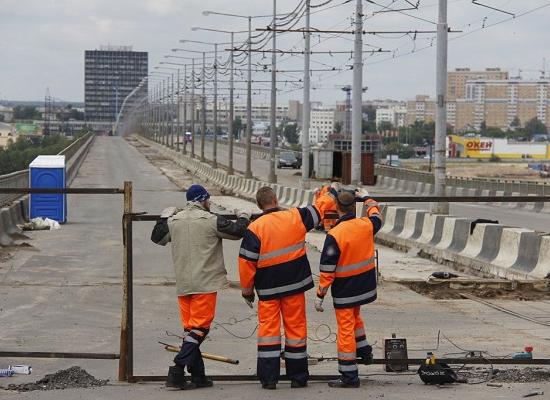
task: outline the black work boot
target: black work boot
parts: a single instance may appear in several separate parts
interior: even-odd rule
[[[187,390],[194,389],[198,386],[191,382],[187,382],[185,375],[185,371],[184,368],[177,365],[169,367],[167,378],[165,385],[168,388],[174,388],[182,390]]]
[[[262,387],[263,389],[272,390],[276,390],[276,383],[262,383]]]
[[[328,386],[332,388],[359,388],[360,386],[360,381],[358,380],[355,382],[345,382],[340,379],[336,380],[332,380],[328,382]]]
[[[304,388],[308,386],[308,385],[307,381],[303,382],[295,380],[291,380],[291,388]]]
[[[202,376],[192,376],[191,378],[191,382],[196,385],[197,388],[201,388],[212,387],[213,385],[213,380],[204,375],[200,375]]]
[[[365,349],[356,355],[358,355],[357,359],[357,363],[360,364],[367,365],[371,365],[373,362],[372,346],[368,345],[364,348]]]

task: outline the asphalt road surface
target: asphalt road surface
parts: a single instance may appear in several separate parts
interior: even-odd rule
[[[69,198],[69,222],[56,231],[31,232],[27,241],[32,247],[4,250],[0,270],[0,348],[6,350],[41,351],[118,352],[121,300],[122,247],[121,242],[122,196],[74,195]],[[464,349],[483,349],[499,356],[519,351],[527,344],[534,345],[536,357],[550,357],[548,328],[504,314],[467,300],[432,300],[395,283],[382,282],[377,302],[363,308],[369,339],[373,345],[376,357],[381,357],[383,340],[393,333],[407,338],[411,357],[424,357],[427,349],[436,349],[436,355],[460,351],[449,342],[443,340],[437,345],[438,329]],[[136,223],[134,230],[134,371],[136,375],[165,375],[173,357],[158,344],[157,339],[177,344],[180,340],[166,336],[166,331],[181,333],[169,249],[154,245],[149,240],[152,223]],[[134,183],[134,211],[158,212],[165,206],[183,204],[183,196],[177,186],[146,160],[140,152],[121,138],[98,137],[73,184],[77,187],[120,187],[126,179]],[[110,379],[113,384],[104,388],[17,394],[0,390],[0,398],[31,399],[165,399],[180,398],[184,393],[167,392],[161,383],[138,385],[116,384],[118,361],[19,359],[0,359],[0,366],[11,364],[32,364],[34,375],[0,379],[0,385],[38,380],[46,374],[75,365],[81,366],[98,378]],[[205,351],[240,359],[240,364],[235,366],[207,361],[207,373],[212,374],[253,374],[256,366],[256,313],[245,305],[237,288],[230,288],[219,293],[217,316],[209,336],[202,346]],[[502,388],[491,388],[484,385],[457,385],[447,389],[424,386],[416,376],[387,374],[378,366],[361,367],[359,372],[365,377],[361,389],[344,393],[348,399],[361,399],[368,397],[398,399],[466,399],[517,398],[538,386],[549,393],[550,384],[507,384]],[[321,383],[314,383],[307,389],[290,391],[288,383],[280,385],[275,393],[266,393],[255,384],[218,383],[213,388],[184,394],[187,399],[222,399],[289,398],[315,399],[334,397],[338,392]],[[307,292],[309,354],[317,356],[334,356],[336,352],[334,340],[335,320],[329,296],[324,314],[315,312],[313,307],[314,291]],[[225,242],[225,256],[229,279],[235,280],[238,242]],[[310,368],[312,374],[336,374],[336,363],[325,362]],[[319,252],[309,248],[308,255],[314,271],[318,270]],[[549,313],[548,302],[532,302],[541,313]],[[514,302],[499,302],[512,306]]]

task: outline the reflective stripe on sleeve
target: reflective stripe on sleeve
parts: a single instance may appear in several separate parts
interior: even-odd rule
[[[319,217],[317,213],[317,210],[311,205],[310,205],[306,207],[310,213],[312,217],[314,224],[314,226],[317,226],[319,223]]]
[[[259,254],[254,252],[249,251],[243,248],[240,248],[239,253],[239,254],[244,256],[250,259],[254,260],[258,260],[259,258]]]
[[[320,271],[323,272],[332,273],[336,271],[336,265],[330,265],[320,264]]]
[[[360,295],[351,297],[347,297],[343,298],[339,297],[337,298],[333,297],[333,300],[334,304],[339,305],[351,304],[357,302],[368,299],[376,295],[376,289],[370,291]]]
[[[258,260],[259,261],[276,257],[290,253],[305,248],[305,241],[296,244],[288,247],[277,250],[267,253],[259,255]]]
[[[369,259],[362,261],[358,263],[342,266],[337,266],[336,268],[336,272],[343,273],[343,272],[347,272],[362,268],[374,262],[374,257],[369,258]]]
[[[313,282],[313,278],[310,274],[310,276],[303,280],[299,282],[292,284],[282,286],[268,289],[257,289],[258,295],[261,296],[266,296],[283,293],[294,290],[304,287]]]

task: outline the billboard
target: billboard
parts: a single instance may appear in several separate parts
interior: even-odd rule
[[[38,133],[40,129],[38,125],[31,123],[16,123],[15,125],[16,133],[25,135],[25,134],[29,135]]]

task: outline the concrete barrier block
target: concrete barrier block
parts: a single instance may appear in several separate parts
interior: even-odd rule
[[[2,208],[0,211],[0,246],[10,246],[14,244],[13,239],[9,236],[8,231],[10,229],[12,222],[11,223],[10,213],[8,208]]]
[[[423,223],[424,217],[428,212],[423,210],[416,210],[408,209],[406,211],[403,230],[401,232],[398,236],[405,239],[412,239],[416,232],[422,230],[417,228],[420,226],[420,229]]]
[[[407,182],[405,180],[401,180],[401,179],[397,181],[397,190],[401,191],[405,191]]]
[[[429,183],[426,183],[424,188],[424,192],[423,194],[424,196],[428,196],[432,194],[434,189],[433,190],[433,185]]]
[[[314,200],[314,192],[311,190],[304,190],[304,201],[302,204],[303,207],[313,204]]]
[[[529,230],[521,228],[504,228],[502,232],[498,255],[491,263],[500,267],[509,268],[513,266],[518,259],[520,251],[520,244],[522,233],[533,232]]]
[[[397,178],[390,178],[390,180],[388,188],[392,190],[397,190],[398,181]]]
[[[384,224],[382,228],[381,227],[380,232],[385,233],[390,233],[393,229],[395,225],[398,207],[394,206],[387,206],[389,207],[385,207]]]
[[[545,235],[540,238],[540,245],[538,254],[539,254],[538,260],[535,268],[532,270],[530,275],[535,278],[542,279],[547,277],[550,273],[550,235]]]
[[[439,244],[440,248],[444,248],[451,251],[455,253],[459,253],[464,250],[467,244],[470,234],[471,220],[463,218],[456,218],[453,225],[453,229],[451,239],[449,244],[447,247],[447,241],[445,238],[446,233],[444,228],[444,232],[442,240]]]
[[[541,235],[533,231],[528,232],[523,232],[520,237],[518,256],[515,262],[512,266],[512,269],[516,272],[522,273],[529,275],[535,270],[540,256],[541,244]]]
[[[473,231],[471,235],[469,234],[465,248],[460,252],[460,255],[471,258],[476,258],[481,252],[483,247],[485,236],[488,232],[487,227],[491,224],[476,224]],[[498,240],[500,240],[500,233],[498,236]],[[496,257],[496,252],[494,256]]]
[[[423,195],[425,186],[425,183],[423,182],[417,182],[416,185],[414,194],[417,195]]]
[[[21,224],[24,222],[21,215],[20,210],[18,206],[14,204],[8,208],[9,212],[10,225],[6,226],[5,227],[9,235],[13,235],[22,234],[22,230],[16,225]]]
[[[438,243],[441,237],[442,229],[443,228],[444,216],[435,214],[427,214],[424,219],[424,223],[422,229],[422,233],[417,241],[424,244],[431,243]]]

